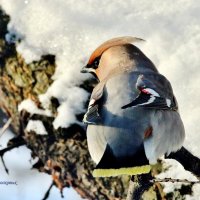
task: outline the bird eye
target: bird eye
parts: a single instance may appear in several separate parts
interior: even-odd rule
[[[96,69],[98,68],[99,64],[99,59],[96,59],[93,63],[93,68]]]

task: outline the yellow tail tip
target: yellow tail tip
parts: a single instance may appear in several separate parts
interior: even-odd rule
[[[149,165],[143,165],[145,166],[140,166],[124,168],[114,169],[95,169],[93,172],[93,176],[96,177],[108,177],[122,175],[130,175],[145,174],[150,172],[151,168],[151,166]]]

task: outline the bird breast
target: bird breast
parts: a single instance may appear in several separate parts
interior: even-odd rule
[[[120,108],[127,103],[132,101],[138,94],[138,92],[135,87],[135,86],[137,79],[137,75],[136,75],[133,73],[128,74],[124,73],[111,78],[108,80],[105,87],[106,91],[105,99],[105,105],[108,111],[112,112],[114,114],[121,115],[123,112],[124,111]]]

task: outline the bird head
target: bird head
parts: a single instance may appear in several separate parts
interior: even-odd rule
[[[84,73],[91,73],[97,77],[99,81],[100,81],[106,78],[110,72],[117,68],[122,71],[132,70],[137,67],[141,69],[140,70],[144,68],[156,70],[156,69],[152,62],[135,46],[131,44],[135,42],[144,41],[144,40],[139,38],[128,36],[124,36],[126,37],[120,37],[109,40],[100,45],[91,55],[87,64],[87,65],[82,68],[81,72]]]

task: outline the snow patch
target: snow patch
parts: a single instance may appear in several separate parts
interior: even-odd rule
[[[190,195],[185,195],[185,200],[199,200],[200,196],[200,189],[199,184],[194,184],[192,188],[193,192],[192,196]]]
[[[25,99],[27,100],[23,100],[18,106],[18,111],[21,112],[23,110],[25,110],[31,114],[36,114],[50,116],[52,115],[51,111],[47,109],[45,110],[39,109],[35,103],[36,102],[34,102],[30,99]]]
[[[79,72],[83,65],[85,65],[89,56],[96,47],[106,40],[114,37],[128,35],[136,36],[144,39],[148,42],[141,44],[137,44],[141,49],[156,65],[159,69],[171,82],[177,98],[187,134],[185,143],[187,147],[198,155],[199,150],[198,145],[199,137],[200,127],[196,126],[200,118],[200,109],[199,105],[200,93],[198,93],[200,69],[199,68],[199,55],[195,52],[200,52],[200,27],[199,23],[200,15],[200,4],[187,0],[181,0],[175,3],[171,0],[166,2],[157,0],[153,2],[147,0],[135,1],[130,0],[124,1],[104,0],[106,1],[93,1],[89,0],[83,1],[67,0],[61,0],[57,1],[51,0],[0,0],[0,3],[7,13],[11,15],[11,20],[8,27],[11,34],[16,34],[23,39],[17,46],[17,50],[23,55],[27,62],[40,59],[41,55],[48,54],[52,54],[56,55],[56,63],[57,67],[53,78],[54,82],[50,88],[54,87],[54,91],[58,90],[62,88],[62,92],[57,95],[58,99],[62,99],[62,95],[66,95],[65,89],[70,88],[70,98],[76,101],[74,95],[76,91],[75,87],[82,83],[88,76]],[[66,118],[66,125],[62,122],[59,126],[58,118],[54,124],[56,127],[69,125],[79,112],[70,108],[68,115],[74,114],[71,119]],[[48,108],[49,102],[54,93],[50,89],[41,98],[44,106]],[[78,94],[81,101],[80,107],[82,107],[87,97],[86,91],[82,97],[83,91]],[[65,108],[67,103],[69,108],[74,106],[65,99],[61,103],[61,107]],[[61,116],[65,111],[60,108]]]
[[[48,134],[42,122],[43,121],[37,120],[29,120],[28,125],[27,123],[26,131],[31,132],[29,131],[34,131],[36,134],[41,135],[48,135]]]
[[[198,179],[190,172],[185,170],[183,166],[178,162],[176,160],[170,159],[165,159],[163,163],[164,163],[163,168],[164,169],[163,172],[156,176],[156,178],[163,179],[165,178],[178,179],[184,180],[185,179],[189,181],[198,181]],[[180,182],[170,183],[172,182],[165,182],[167,183],[162,183],[160,184],[164,185],[164,192],[167,193],[173,192],[176,189],[180,189],[183,184],[188,185],[188,183]]]

